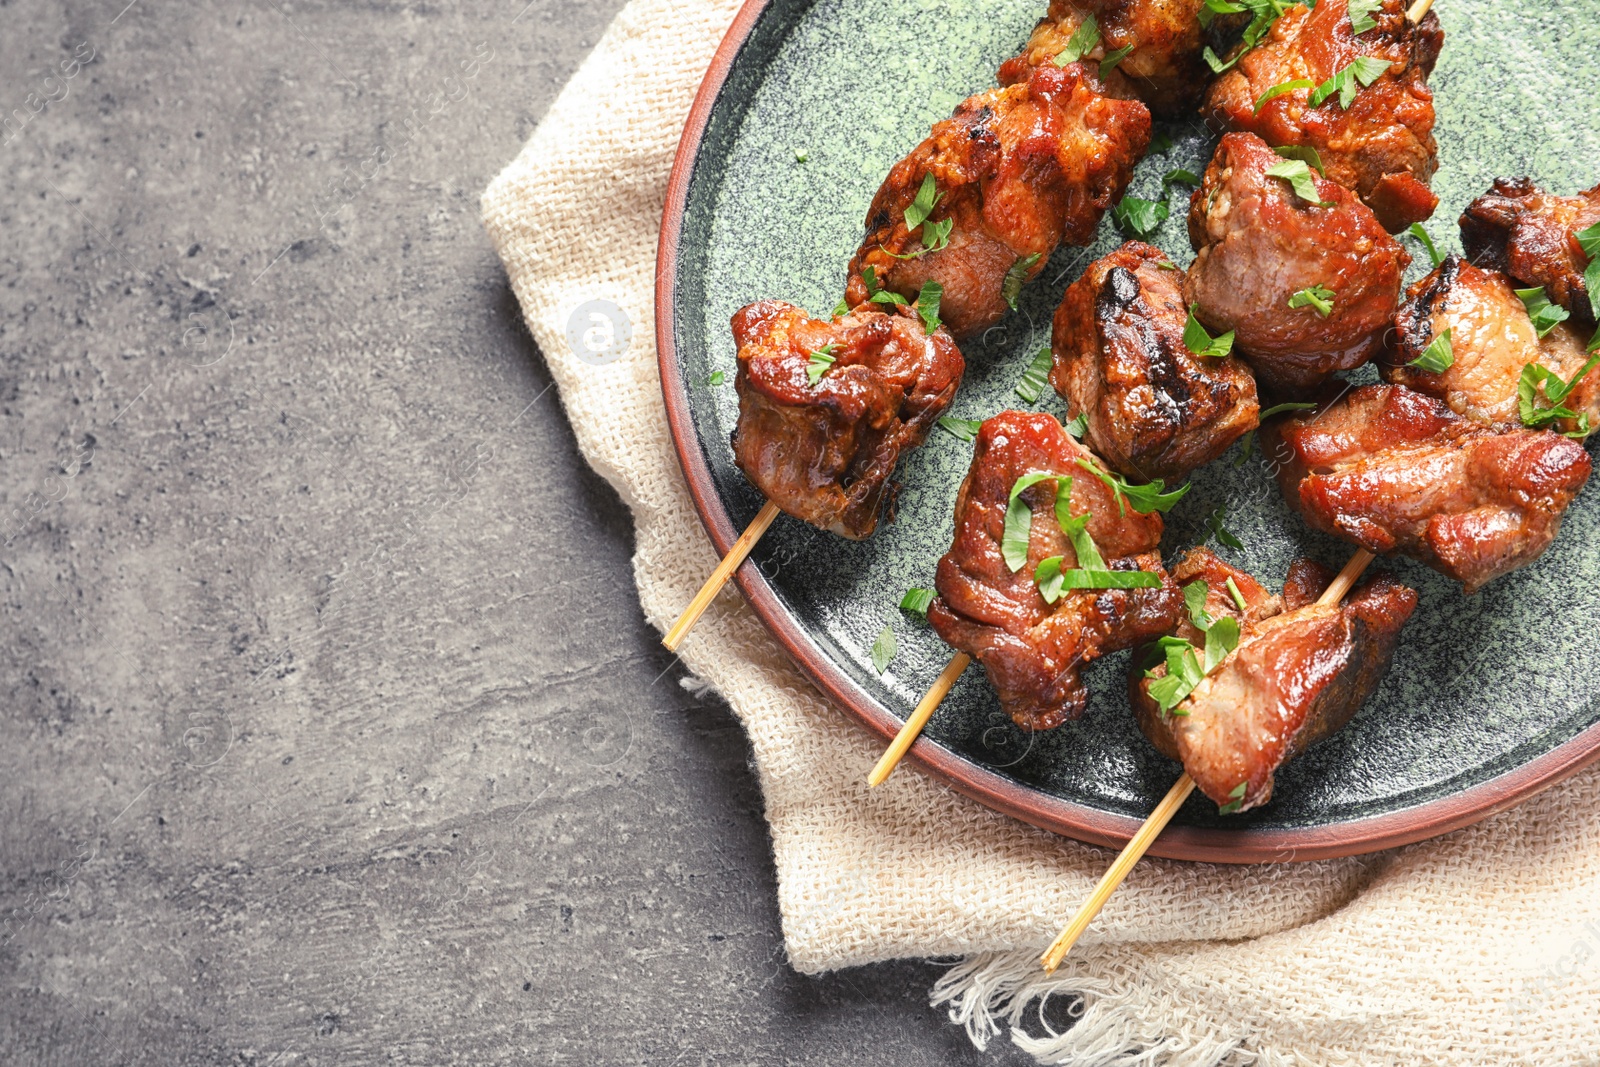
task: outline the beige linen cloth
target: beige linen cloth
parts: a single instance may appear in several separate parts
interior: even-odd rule
[[[1052,836],[989,811],[908,767],[877,791],[864,785],[881,745],[811,688],[730,586],[683,647],[684,664],[726,697],[751,737],[772,835],[784,932],[792,966],[809,973],[897,957],[964,956],[933,991],[980,1046],[1002,1031],[1045,1062],[1093,1064],[1600,1064],[1600,772],[1587,771],[1510,812],[1444,838],[1376,856],[1315,863],[1228,867],[1145,859],[1057,974],[1047,981],[1034,960],[1105,869],[1111,853]],[[665,628],[716,564],[671,447],[659,392],[652,310],[656,244],[667,178],[686,113],[709,60],[738,7],[734,0],[635,0],[620,13],[519,155],[483,196],[483,215],[533,334],[550,366],[583,453],[631,507],[637,527],[636,583],[649,621]],[[579,360],[565,336],[569,314],[590,298],[614,301],[633,323],[625,355],[600,367]],[[1029,1005],[1047,993],[1081,993],[1082,1013],[1064,1033],[1043,1032]]]

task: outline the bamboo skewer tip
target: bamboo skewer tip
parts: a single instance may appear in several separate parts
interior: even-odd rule
[[[663,638],[663,645],[670,651],[676,652],[682,641],[776,518],[780,510],[775,503],[768,501],[752,520]]]
[[[868,776],[868,787],[876,787],[889,777],[920,734],[928,720],[971,661],[966,652],[958,652],[950,661],[907,719]]]
[[[1418,0],[1406,11],[1406,19],[1413,24],[1418,24],[1431,8],[1433,0]]]

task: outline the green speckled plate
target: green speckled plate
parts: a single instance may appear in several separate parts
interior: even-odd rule
[[[658,268],[657,326],[664,394],[675,440],[703,520],[724,552],[764,502],[733,465],[728,440],[737,416],[730,314],[763,297],[783,298],[823,314],[837,302],[868,204],[885,171],[962,98],[991,84],[998,64],[1018,51],[1044,7],[1042,0],[883,0],[867,8],[835,0],[750,0],[737,18],[703,83],[680,145],[665,210]],[[1600,492],[1592,489],[1570,510],[1560,540],[1536,563],[1465,599],[1456,585],[1405,559],[1387,564],[1422,595],[1386,683],[1348,728],[1280,771],[1271,804],[1227,818],[1196,793],[1151,851],[1173,857],[1235,862],[1341,856],[1421,839],[1507,808],[1600,755],[1600,648],[1594,620],[1600,613]],[[936,561],[951,540],[953,499],[970,458],[970,446],[940,431],[902,463],[898,518],[865,543],[852,543],[781,516],[736,577],[757,612],[820,688],[884,738],[890,737],[951,655],[934,633],[896,608],[905,588],[931,585]],[[1592,34],[1551,32],[1552,27],[1593,26],[1600,4],[1537,0],[1438,0],[1448,39],[1435,76],[1442,204],[1430,228],[1443,250],[1460,249],[1453,219],[1496,176],[1529,174],[1560,193],[1593,185],[1600,156],[1600,120],[1588,91],[1600,75]],[[1126,704],[1126,653],[1091,666],[1092,704],[1083,719],[1031,737],[1009,723],[977,667],[967,670],[909,758],[983,803],[1059,833],[1102,844],[1124,842],[1181,772],[1139,734]],[[1169,557],[1207,537],[1206,517],[1220,505],[1247,548],[1221,553],[1273,584],[1299,553],[1339,566],[1350,548],[1312,533],[1285,506],[1267,471],[1235,450],[1194,475],[1194,489],[1169,516],[1164,548]],[[964,349],[969,371],[951,414],[975,419],[1015,406],[1063,412],[1053,393],[1028,406],[1012,393],[1029,357],[1047,342],[1052,309],[1085,264],[1121,243],[1107,218],[1094,248],[1060,250],[1012,315]],[[1141,162],[1131,193],[1156,199],[1168,169],[1203,170],[1214,140],[1197,122],[1160,125],[1174,146]],[[1173,216],[1153,238],[1181,263],[1189,262],[1182,189],[1172,194]],[[899,652],[881,677],[868,651],[885,623],[894,628]]]

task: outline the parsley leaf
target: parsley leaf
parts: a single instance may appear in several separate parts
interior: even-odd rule
[[[1042,254],[1037,252],[1016,260],[1008,270],[1002,282],[1001,295],[1011,309],[1015,311],[1021,291],[1029,273],[1042,257]]]
[[[899,294],[882,288],[879,283],[873,266],[869,265],[863,267],[862,276],[869,293],[869,300],[876,303],[901,305],[907,303],[906,299]]]
[[[1229,793],[1230,801],[1218,807],[1218,814],[1233,814],[1241,809],[1247,789],[1248,781],[1238,783]]]
[[[1544,286],[1534,288],[1513,290],[1523,303],[1539,338],[1545,337],[1555,326],[1569,317],[1569,312],[1564,308],[1549,301]]]
[[[1320,156],[1315,148],[1310,146],[1287,145],[1274,148],[1275,153],[1286,159],[1296,159],[1306,163],[1320,174],[1325,176],[1325,172]]]
[[[1408,362],[1407,366],[1415,366],[1423,370],[1437,374],[1442,373],[1453,365],[1454,360],[1451,339],[1452,328],[1446,328],[1442,333],[1435,337],[1417,358]]]
[[[850,313],[851,309],[846,298],[842,297],[832,310],[831,317],[836,318],[842,317]]]
[[[1574,234],[1584,253],[1589,256],[1590,260],[1584,274],[1584,283],[1592,304],[1600,305],[1600,221]],[[1600,332],[1595,336],[1600,340]],[[1595,342],[1591,342],[1591,350]]]
[[[1348,109],[1353,102],[1357,91],[1357,82],[1363,87],[1369,86],[1386,72],[1392,64],[1388,60],[1377,57],[1363,56],[1352,61],[1314,89],[1308,100],[1310,107],[1317,107],[1329,97],[1337,93],[1341,109]]]
[[[1259,113],[1265,104],[1274,98],[1299,89],[1315,89],[1315,83],[1306,78],[1299,78],[1273,85],[1259,96],[1254,105],[1254,112]]]
[[[1204,49],[1203,57],[1214,73],[1220,74],[1231,68],[1268,33],[1279,17],[1291,6],[1283,0],[1243,0],[1238,5],[1227,0],[1207,0],[1198,17],[1202,26],[1207,26],[1214,14],[1237,13],[1246,9],[1253,13],[1252,21],[1243,32],[1240,46],[1233,57],[1225,62],[1219,59],[1209,45]]]
[[[1226,579],[1226,588],[1233,602],[1238,610],[1242,613],[1248,612],[1248,605],[1234,578],[1231,576]]]
[[[943,429],[959,440],[967,442],[973,441],[982,424],[982,420],[970,419],[963,419],[950,416],[941,416],[938,420],[938,425]]]
[[[904,218],[908,231],[917,229],[925,222],[942,196],[937,189],[934,175],[929,171],[925,175],[918,192],[913,201],[905,210]]]
[[[1146,677],[1155,678],[1147,691],[1164,713],[1180,715],[1188,713],[1175,710],[1238,644],[1240,635],[1239,623],[1231,617],[1222,617],[1201,628],[1196,618],[1196,625],[1206,633],[1203,664],[1194,645],[1185,639],[1174,637],[1162,637],[1157,644],[1157,649],[1164,654],[1167,670],[1165,677],[1157,677],[1154,668],[1145,672]],[[1191,584],[1185,591],[1185,599],[1189,601],[1189,588],[1196,584],[1204,587],[1204,581]]]
[[[1035,572],[1035,581],[1041,595],[1047,603],[1054,604],[1067,589],[1116,589],[1159,588],[1162,582],[1156,574],[1142,570],[1121,570],[1078,568],[1061,570],[1062,556],[1055,556],[1043,560]]]
[[[1054,62],[1057,67],[1063,67],[1080,59],[1099,44],[1100,36],[1098,25],[1094,15],[1085,15],[1084,20],[1073,33],[1062,52],[1055,57]]]
[[[808,384],[815,386],[837,360],[834,354],[838,346],[830,343],[808,354],[807,370]]]
[[[1080,412],[1063,427],[1069,435],[1081,440],[1087,429],[1087,418],[1085,413]]]
[[[1406,232],[1421,243],[1427,251],[1433,267],[1437,268],[1442,262],[1444,257],[1439,251],[1433,240],[1421,223],[1417,222],[1412,224]]]
[[[1227,357],[1231,351],[1235,334],[1232,330],[1213,338],[1195,316],[1197,305],[1191,304],[1183,335],[1183,343],[1190,352],[1198,356],[1216,358]]]
[[[1164,196],[1170,185],[1185,184],[1197,186],[1201,184],[1201,178],[1189,170],[1182,168],[1173,168],[1162,177],[1163,191]]]
[[[1148,152],[1152,154],[1162,154],[1172,149],[1174,141],[1170,135],[1165,130],[1156,132],[1151,136]]]
[[[1028,503],[1021,499],[1021,493],[1039,482],[1056,478],[1052,473],[1029,473],[1018,478],[1011,489],[1005,514],[1001,549],[1003,558],[1012,574],[1018,571],[1026,562],[1031,533],[1032,513]]]
[[[926,618],[927,609],[937,594],[935,590],[917,587],[913,587],[907,590],[899,604],[901,610]]]
[[[930,279],[924,282],[915,303],[916,309],[922,321],[927,334],[933,334],[940,326],[939,307],[942,296],[942,286],[937,282]]]
[[[1130,44],[1106,55],[1099,65],[1099,76],[1104,80],[1109,74],[1133,49],[1134,45]]]
[[[1310,306],[1323,318],[1327,318],[1331,314],[1335,293],[1319,284],[1299,290],[1288,299],[1288,306],[1293,309]]]
[[[1190,485],[1186,483],[1175,490],[1166,493],[1163,480],[1157,479],[1145,485],[1132,485],[1119,476],[1104,470],[1085,458],[1077,458],[1076,464],[1092,473],[1111,489],[1118,504],[1119,514],[1126,515],[1126,505],[1131,504],[1137,513],[1147,514],[1153,511],[1168,512],[1189,491]]]
[[[882,675],[896,654],[897,648],[896,640],[891,626],[886,625],[878,635],[871,647],[870,654],[872,663],[876,672]]]
[[[908,302],[903,296],[890,290],[880,289],[869,297],[871,302],[882,304],[904,305]]]
[[[719,387],[724,384],[725,378],[725,372],[721,370],[717,370],[710,375],[708,381],[708,386],[713,387]]]
[[[800,163],[805,163],[808,159],[808,154],[806,149],[795,149],[794,154],[796,161]]]
[[[1240,438],[1240,455],[1231,463],[1234,468],[1241,467],[1249,458],[1252,452],[1255,435],[1255,429],[1250,429]]]
[[[1278,404],[1259,412],[1258,418],[1261,423],[1271,417],[1287,411],[1309,410],[1318,406],[1313,402],[1286,402]]]
[[[1016,396],[1031,404],[1037,402],[1044,390],[1052,363],[1051,350],[1047,347],[1042,347],[1029,365],[1015,389]]]
[[[1240,539],[1223,525],[1227,510],[1225,506],[1220,506],[1212,512],[1207,521],[1209,529],[1218,542],[1225,546],[1241,551],[1245,546]]]
[[[1353,34],[1358,35],[1376,27],[1376,21],[1371,17],[1373,12],[1379,10],[1382,6],[1382,0],[1351,0],[1348,4],[1348,12]]]
[[[1147,236],[1160,226],[1170,215],[1170,209],[1165,202],[1148,200],[1132,196],[1125,196],[1113,208],[1113,216],[1120,229],[1139,237]]]
[[[1588,416],[1569,409],[1562,405],[1578,384],[1600,361],[1600,352],[1590,357],[1569,382],[1535,361],[1524,366],[1518,385],[1519,411],[1523,424],[1531,428],[1546,428],[1559,419],[1578,419],[1577,432],[1568,436],[1586,436],[1590,430]],[[1538,403],[1541,386],[1545,400],[1551,406],[1542,406]]]
[[[1209,594],[1209,585],[1204,579],[1196,579],[1182,588],[1186,608],[1195,627],[1203,632],[1210,628],[1215,620],[1205,609]]]
[[[1333,202],[1321,200],[1318,196],[1309,165],[1305,161],[1294,159],[1288,159],[1267,169],[1265,173],[1269,176],[1279,178],[1288,182],[1298,197],[1317,207],[1331,207]]]

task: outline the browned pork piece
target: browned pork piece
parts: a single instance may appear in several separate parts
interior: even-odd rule
[[[1390,233],[1430,217],[1438,199],[1427,186],[1437,167],[1432,91],[1426,86],[1444,39],[1437,16],[1430,12],[1415,26],[1406,19],[1404,0],[1385,0],[1361,22],[1371,27],[1357,33],[1346,0],[1323,0],[1313,7],[1293,5],[1276,21],[1267,37],[1240,57],[1235,67],[1215,79],[1203,109],[1216,129],[1254,132],[1274,147],[1297,146],[1315,151],[1328,178],[1357,192]],[[1333,90],[1313,108],[1309,99],[1335,78]]]
[[[1158,547],[1164,523],[1158,513],[1140,514],[1131,506],[1121,508],[1111,489],[1080,461],[1100,470],[1094,456],[1049,415],[1005,411],[984,421],[976,437],[973,461],[956,501],[954,541],[937,566],[935,599],[928,610],[928,619],[944,642],[981,662],[1007,713],[1025,729],[1049,729],[1083,713],[1087,695],[1080,668],[1097,657],[1153,639],[1174,627],[1182,601],[1162,568]],[[1080,520],[1107,572],[1148,572],[1156,588],[1064,588],[1052,604],[1039,588],[1040,566],[1059,557],[1058,571],[1089,566],[1095,561],[1081,558],[1056,506],[1059,493],[1067,493],[1070,525]],[[1005,531],[1014,488],[1029,474],[1053,475],[1018,492],[1019,512],[1031,515],[1024,558],[1006,559]]]
[[[1250,809],[1270,800],[1276,771],[1291,758],[1345,726],[1385,678],[1400,632],[1418,603],[1416,592],[1384,575],[1373,575],[1337,606],[1314,603],[1331,581],[1333,573],[1307,559],[1294,562],[1282,598],[1271,596],[1253,578],[1198,548],[1172,570],[1172,579],[1186,589],[1203,581],[1208,619],[1231,618],[1241,626],[1237,647],[1168,711],[1151,695],[1151,686],[1167,675],[1165,662],[1146,671],[1137,660],[1130,677],[1130,697],[1140,728],[1163,754],[1182,763],[1201,791],[1227,813]],[[1187,618],[1177,634],[1202,651],[1209,636]],[[1245,606],[1242,611],[1225,583],[1231,577]]]
[[[1192,115],[1212,74],[1201,55],[1208,42],[1220,44],[1221,32],[1211,33],[1200,23],[1204,0],[1051,0],[1047,15],[1035,27],[1023,54],[1001,68],[1001,82],[1014,81],[1029,68],[1051,62],[1067,48],[1088,18],[1095,19],[1095,43],[1082,56],[1099,62],[1127,47],[1131,49],[1115,65],[1116,72],[1129,80],[1134,92],[1159,116]],[[1213,22],[1212,31],[1239,24],[1239,17]]]
[[[1568,382],[1585,369],[1587,335],[1564,322],[1555,324],[1541,340],[1524,304],[1503,275],[1495,271],[1482,270],[1452,254],[1431,273],[1410,287],[1396,321],[1392,353],[1382,370],[1384,379],[1441,399],[1456,413],[1494,425],[1520,424],[1518,387],[1527,364],[1536,362]],[[1600,373],[1583,374],[1561,405],[1575,414],[1550,422],[1562,432],[1575,432],[1586,414],[1588,427],[1600,426]],[[1413,364],[1447,333],[1452,363],[1438,372]]]
[[[1125,89],[1110,88],[1100,80],[1095,62],[1080,62],[1058,67],[1051,63],[1029,69],[1024,80],[968,98],[889,174],[869,207],[864,238],[849,267],[846,297],[856,307],[883,289],[912,300],[929,281],[942,286],[941,317],[957,337],[971,335],[995,323],[1007,310],[1007,276],[1017,286],[1040,271],[1059,244],[1089,244],[1104,211],[1120,198],[1150,139],[1150,112]]]
[[[1399,301],[1401,277],[1411,258],[1380,226],[1371,211],[1344,187],[1316,176],[1303,162],[1283,159],[1254,134],[1232,133],[1222,137],[1200,187],[1192,196],[1187,225],[1197,255],[1187,274],[1183,294],[1203,324],[1214,331],[1235,331],[1234,344],[1269,388],[1291,392],[1308,391],[1336,371],[1357,367],[1381,351]]]
[[[1469,595],[1489,580],[1534,560],[1558,534],[1562,514],[1586,482],[1592,465],[1582,445],[1552,431],[1494,427],[1455,414],[1442,402],[1401,386],[1375,385],[1357,388],[1319,406],[1264,425],[1262,432],[1263,453],[1278,467],[1278,479],[1285,496],[1311,526],[1381,554],[1398,550],[1463,583]]]
[[[1600,185],[1573,196],[1557,196],[1542,191],[1530,178],[1510,179],[1497,179],[1489,191],[1470,203],[1458,222],[1468,260],[1477,265],[1503,271],[1526,287],[1543,286],[1552,301],[1565,307],[1577,320],[1590,325],[1596,321],[1596,311],[1583,278],[1590,258],[1579,244],[1576,234],[1600,223]]]
[[[913,309],[866,304],[831,322],[811,318],[804,309],[773,299],[746,306],[733,316],[732,327],[738,349],[736,386],[741,410],[732,443],[736,463],[756,487],[788,514],[855,540],[872,534],[900,452],[919,446],[954,396],[965,368],[960,352],[942,327],[929,335]]]
[[[1188,313],[1181,293],[1185,275],[1161,250],[1144,243],[1131,242],[1093,263],[1067,290],[1054,318],[1051,383],[1067,403],[1069,415],[1084,414],[1087,424],[1085,441],[1116,470],[1143,481],[1178,478],[1220,455],[1257,424],[1258,403],[1254,378],[1239,358],[1199,356],[1182,341]]]

